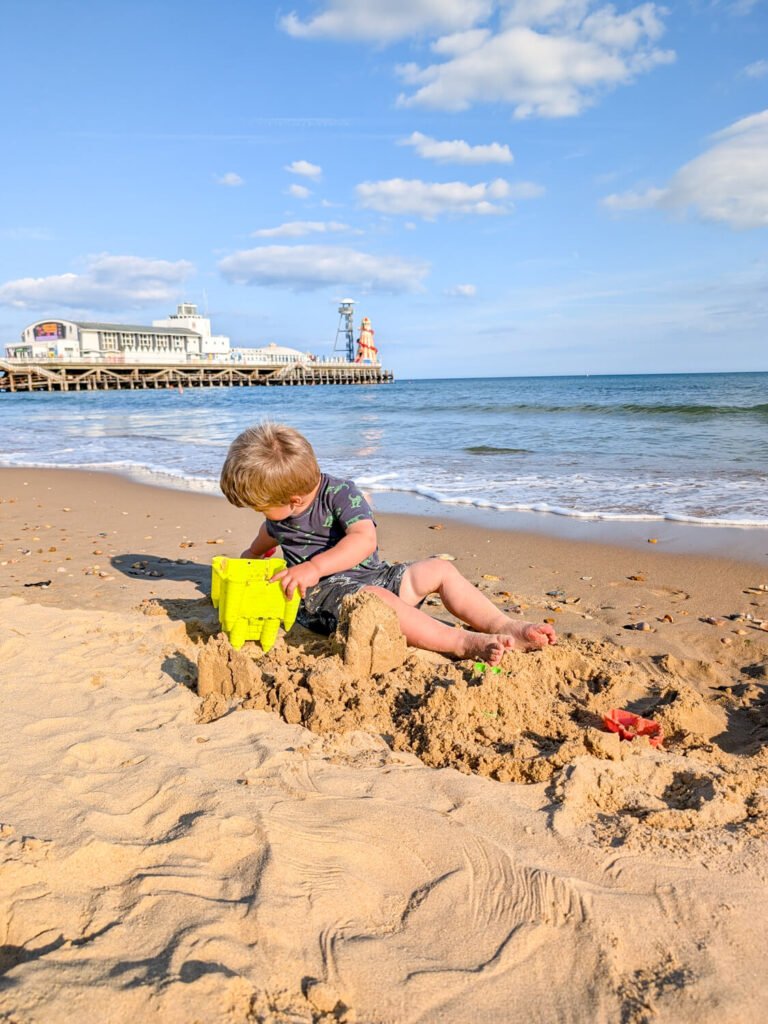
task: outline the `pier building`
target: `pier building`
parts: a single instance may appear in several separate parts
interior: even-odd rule
[[[212,334],[210,319],[200,315],[195,304],[182,302],[175,313],[164,319],[154,320],[151,326],[52,319],[37,321],[23,330],[20,343],[6,346],[6,355],[12,359],[101,360],[115,362],[175,364],[203,360],[243,363],[265,362],[279,364],[310,359],[311,354],[274,344],[257,348],[232,348],[228,336]]]
[[[212,334],[210,319],[200,315],[194,303],[183,303],[167,319],[153,321],[151,326],[77,321],[55,318],[37,321],[24,329],[20,342],[6,346],[6,360],[0,359],[0,392],[59,391],[271,385],[340,384],[370,384],[391,382],[394,375],[381,367],[377,348],[359,341],[357,355],[322,357],[274,342],[257,348],[231,347],[229,337]],[[367,317],[361,328],[361,337],[373,337]]]

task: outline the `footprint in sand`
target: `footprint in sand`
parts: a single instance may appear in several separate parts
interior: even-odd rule
[[[127,744],[117,740],[106,738],[100,738],[72,744],[68,749],[64,759],[64,764],[79,767],[85,766],[91,769],[110,771],[116,770],[132,760],[135,756],[135,750]]]

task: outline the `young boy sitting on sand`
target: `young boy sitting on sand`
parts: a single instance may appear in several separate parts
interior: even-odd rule
[[[288,567],[274,576],[290,598],[298,586],[303,600],[297,619],[304,627],[327,635],[336,628],[343,598],[362,590],[372,592],[395,610],[403,633],[409,645],[461,658],[477,658],[496,666],[507,649],[534,650],[557,642],[551,625],[517,621],[503,614],[449,562],[436,557],[409,563],[388,564],[378,557],[376,524],[367,501],[352,481],[338,479],[321,472],[311,445],[299,432],[287,426],[269,423],[243,431],[231,445],[222,470],[220,487],[231,504],[264,513],[265,521],[243,557],[259,559],[279,544]],[[419,609],[424,598],[436,592],[449,612],[471,627],[471,631],[448,626]]]

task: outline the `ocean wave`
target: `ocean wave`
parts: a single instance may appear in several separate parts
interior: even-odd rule
[[[439,488],[407,482],[397,483],[397,473],[353,474],[359,486],[374,493],[399,493],[429,499],[440,505],[469,507],[498,512],[536,512],[581,520],[615,522],[657,522],[666,521],[716,527],[768,528],[768,518],[743,515],[697,515],[684,511],[661,510],[657,511],[594,509],[577,508],[554,501],[507,501],[487,499],[474,494],[449,494]],[[86,462],[55,462],[43,459],[34,460],[18,455],[0,455],[0,466],[63,469],[117,473],[142,483],[177,490],[185,490],[220,495],[218,477],[197,476],[187,471],[156,464],[118,459]],[[664,487],[634,481],[632,490],[657,490],[659,498],[663,500]],[[597,503],[600,499],[597,493],[592,493],[591,500]],[[620,482],[615,482],[614,493]]]
[[[468,453],[478,455],[515,454],[533,454],[532,450],[526,448],[500,447],[486,445],[467,446],[462,450]]]
[[[768,403],[745,405],[639,403],[618,403],[604,404],[596,402],[565,404],[552,404],[522,402],[518,403],[466,403],[454,407],[456,412],[494,415],[515,413],[532,414],[598,414],[602,416],[624,415],[671,416],[682,418],[702,418],[726,416],[741,417],[752,416],[761,420],[768,418]]]
[[[444,505],[465,506],[504,512],[531,512],[544,513],[582,520],[601,521],[656,522],[667,521],[712,526],[768,528],[768,518],[749,518],[738,516],[699,516],[683,512],[658,512],[591,510],[578,509],[545,502],[503,502],[465,495],[448,495],[432,488],[416,485],[386,485],[367,482],[366,486],[375,492],[388,492],[418,495]]]

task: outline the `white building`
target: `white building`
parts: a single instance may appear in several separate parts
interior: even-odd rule
[[[211,334],[211,320],[200,315],[195,304],[183,303],[166,319],[153,321],[151,326],[71,321],[61,319],[37,321],[22,331],[21,342],[5,347],[8,358],[40,360],[44,359],[74,361],[85,360],[127,363],[178,363],[202,361],[259,364],[291,364],[315,359],[309,353],[273,344],[259,348],[231,348],[229,337]]]

